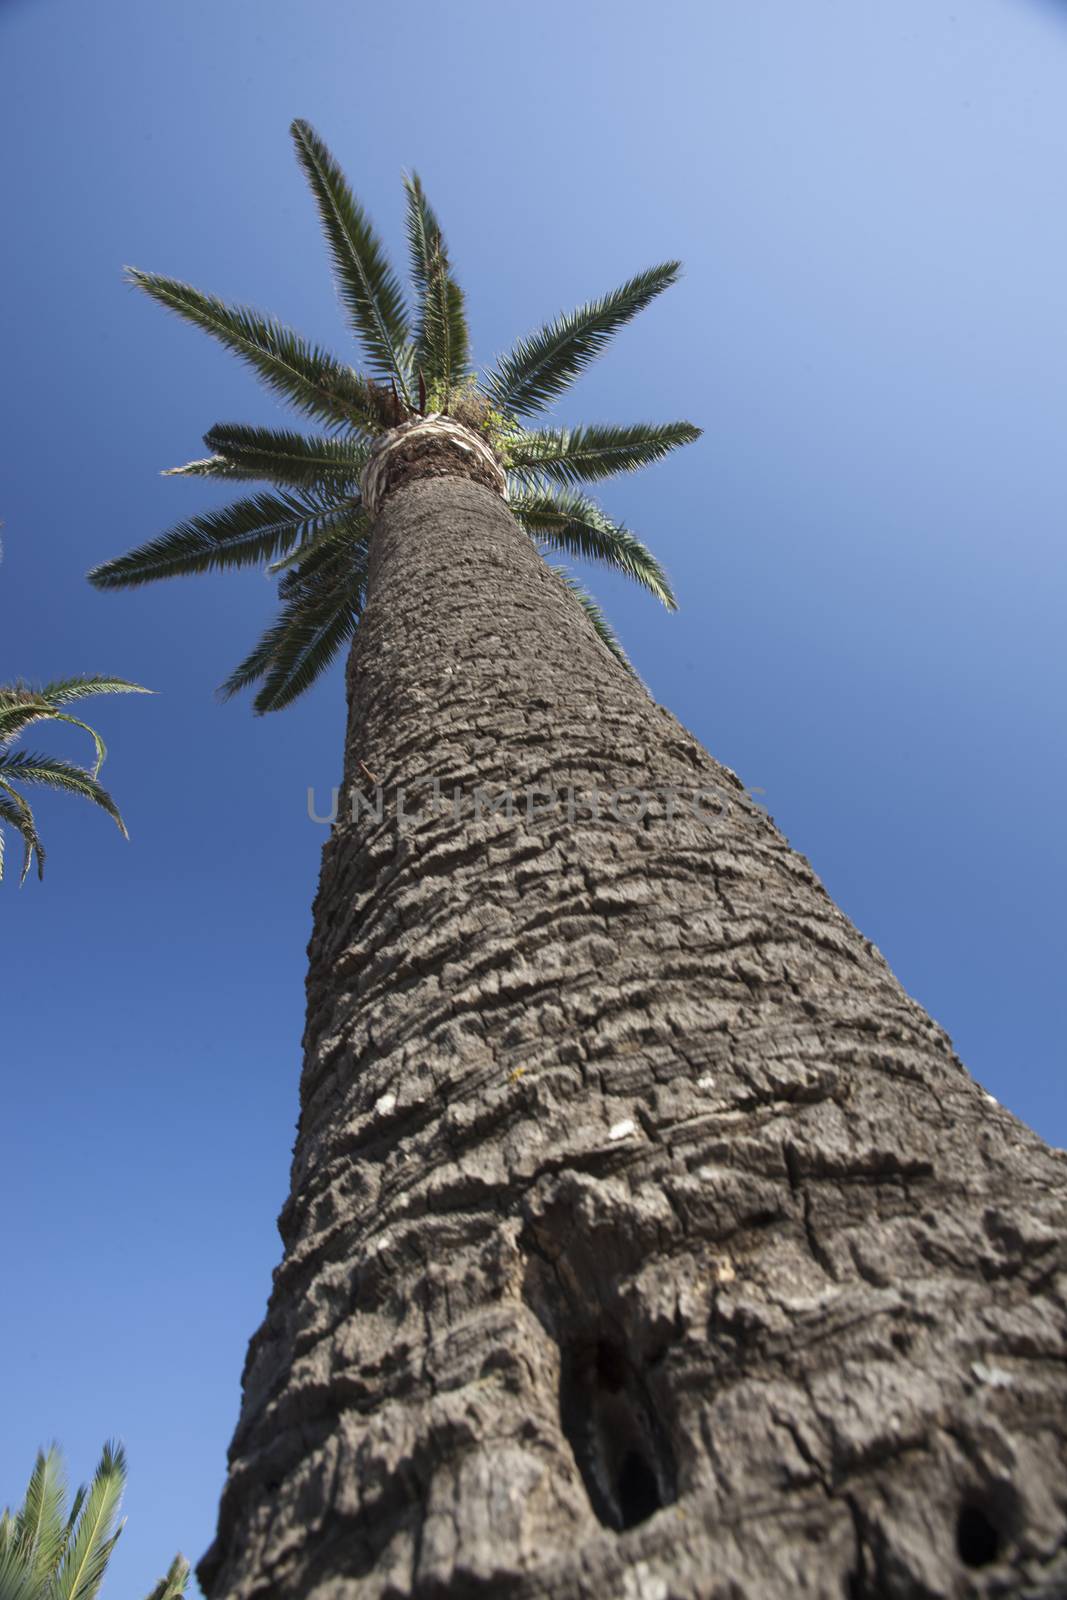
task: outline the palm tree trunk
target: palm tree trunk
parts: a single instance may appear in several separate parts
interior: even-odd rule
[[[740,786],[613,658],[491,488],[429,454],[391,485],[374,530],[369,604],[350,657],[345,783],[366,797],[354,820],[344,803],[325,850],[312,937],[300,1122],[270,1310],[249,1351],[217,1538],[199,1572],[216,1599],[464,1596],[666,1600],[682,1597],[1067,1595],[1067,1489],[1064,1232],[1067,1161],[981,1091],[932,1023]]]

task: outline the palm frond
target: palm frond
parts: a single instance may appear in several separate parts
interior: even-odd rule
[[[289,488],[328,488],[340,493],[355,489],[370,452],[369,444],[358,439],[339,437],[309,437],[289,431],[230,423],[214,425],[203,438],[207,447],[247,476],[270,480]]]
[[[326,146],[307,122],[299,118],[290,125],[298,158],[315,199],[332,259],[339,295],[363,344],[369,366],[378,376],[396,381],[405,400],[410,400],[409,382],[410,370],[407,317],[401,285],[366,214],[353,197],[344,174]]]
[[[614,523],[592,500],[572,490],[524,491],[509,497],[509,506],[514,516],[530,535],[556,549],[610,566],[633,579],[673,610],[677,604],[665,571],[643,542],[621,524]]]
[[[128,837],[127,830],[114,801],[88,770],[62,759],[32,752],[19,751],[0,755],[0,782],[6,790],[13,784],[37,784],[80,795],[96,804],[111,816],[124,836]]]
[[[287,555],[268,565],[266,571],[269,575],[284,574],[279,585],[279,594],[285,599],[294,586],[306,581],[307,577],[315,572],[324,559],[331,559],[335,553],[366,544],[370,537],[371,523],[360,498],[353,497],[351,501],[351,514],[337,527],[330,526],[303,543]]]
[[[44,1587],[51,1580],[62,1558],[66,1541],[64,1510],[67,1491],[61,1457],[55,1446],[38,1453],[22,1507],[14,1521],[14,1541],[38,1582]]]
[[[369,445],[357,439],[321,436],[314,438],[280,430],[236,424],[218,424],[204,436],[204,443],[216,453],[164,471],[162,475],[238,480],[267,481],[289,488],[328,487],[340,492],[357,487],[359,477],[369,455]]]
[[[176,1556],[164,1578],[159,1581],[147,1597],[147,1600],[183,1600],[190,1577],[190,1568],[188,1562],[181,1556]]]
[[[523,416],[541,411],[564,391],[584,368],[601,353],[615,333],[680,276],[680,262],[669,261],[635,276],[611,293],[559,317],[528,338],[520,340],[509,355],[500,359],[484,384],[495,406],[506,415]]]
[[[441,227],[428,201],[417,172],[403,177],[407,202],[407,227],[413,280],[416,290],[418,309],[414,343],[414,362],[429,383],[442,386],[443,408],[447,409],[451,389],[464,381],[470,370],[470,343],[463,293],[453,276]]]
[[[278,591],[283,603],[280,615],[221,687],[220,692],[225,699],[258,682],[263,684],[253,704],[257,714],[284,708],[313,684],[356,630],[363,605],[367,566],[367,544],[338,540],[332,545],[324,543],[284,577]]]
[[[22,1561],[18,1548],[11,1544],[0,1545],[0,1597],[4,1600],[42,1600],[42,1589],[30,1568]]]
[[[629,426],[597,425],[572,428],[549,428],[512,434],[508,442],[508,464],[527,482],[542,477],[566,486],[605,478],[618,473],[637,470],[665,457],[675,448],[694,441],[702,435],[700,429],[684,421],[662,424],[638,424]]]
[[[55,1584],[55,1600],[93,1600],[98,1591],[109,1559],[123,1525],[115,1526],[126,1477],[125,1455],[121,1445],[107,1443],[104,1448]]]
[[[636,674],[616,635],[599,605],[565,567],[550,564],[574,595],[585,612],[597,635],[628,672]]]
[[[5,822],[17,831],[23,842],[24,850],[23,863],[20,875],[20,886],[24,883],[30,869],[34,855],[36,855],[39,879],[43,878],[45,853],[36,829],[34,816],[28,802],[7,782],[0,776],[0,822]],[[3,846],[3,833],[0,829],[0,880],[3,876],[4,857]]]
[[[154,692],[134,682],[110,676],[92,675],[81,675],[61,680],[55,680],[44,685],[39,692],[41,698],[53,706],[67,705],[100,694],[123,694],[127,693],[150,694]],[[0,703],[5,692],[0,688]]]
[[[69,1536],[77,1522],[88,1491],[87,1486],[83,1484],[78,1487],[73,1496],[67,1520],[67,1535]]]
[[[164,306],[203,329],[253,367],[268,387],[308,414],[333,426],[348,426],[372,432],[378,427],[379,398],[368,381],[318,347],[311,345],[283,325],[248,308],[227,306],[223,301],[174,279],[127,267],[128,278]]]
[[[260,481],[267,475],[252,471],[236,465],[220,454],[207,457],[194,459],[169,469],[162,469],[160,475],[247,481]]]
[[[101,693],[151,693],[142,686],[122,679],[97,675],[84,675],[51,682],[38,690],[22,684],[0,687],[0,818],[19,833],[25,847],[20,883],[24,882],[36,853],[39,877],[43,876],[44,853],[30,806],[10,781],[47,781],[58,787],[74,788],[107,808],[114,803],[95,782],[107,750],[95,728],[58,708]],[[11,756],[10,744],[33,724],[40,721],[59,721],[81,728],[93,741],[97,760],[92,771],[62,763],[64,769],[79,775],[77,784],[62,782],[56,774],[47,780],[36,776],[23,755]],[[0,831],[0,879],[3,875],[3,835]],[[86,791],[84,783],[96,786],[94,792]],[[111,813],[122,827],[121,819],[113,808]]]
[[[341,522],[350,511],[352,502],[310,490],[302,495],[282,493],[256,495],[187,519],[153,540],[91,570],[88,579],[97,587],[106,589],[135,586],[167,577],[255,565],[276,558],[331,525]]]

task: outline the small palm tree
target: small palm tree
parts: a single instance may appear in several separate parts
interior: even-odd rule
[[[70,1505],[62,1458],[56,1446],[39,1453],[20,1509],[14,1514],[7,1508],[0,1517],[0,1600],[92,1600],[98,1593],[111,1555],[124,1524],[116,1521],[127,1474],[125,1455],[121,1445],[106,1443],[91,1485],[78,1488]],[[146,1600],[183,1600],[189,1577],[189,1564],[178,1554]]]
[[[42,785],[83,796],[108,812],[126,838],[126,827],[113,799],[96,780],[107,751],[97,731],[63,708],[93,695],[107,693],[150,693],[140,685],[115,677],[83,676],[49,683],[39,690],[22,684],[0,687],[0,823],[7,823],[22,837],[25,853],[19,882],[24,882],[36,854],[38,874],[42,878],[45,855],[31,807],[19,790],[25,785]],[[15,751],[11,748],[32,724],[46,720],[70,723],[86,731],[94,742],[96,759],[92,770],[62,759],[27,751]],[[0,879],[4,868],[4,835],[0,827]]]
[[[170,470],[169,475],[268,481],[276,488],[188,519],[157,538],[92,570],[90,580],[101,588],[128,587],[171,576],[261,564],[279,574],[280,617],[221,687],[226,696],[257,683],[256,711],[280,710],[311,685],[352,635],[363,612],[372,512],[363,491],[376,437],[429,416],[451,417],[482,438],[506,475],[510,510],[538,547],[604,563],[633,579],[673,610],[676,603],[664,570],[643,543],[580,490],[580,484],[644,466],[700,436],[690,422],[528,429],[524,421],[545,410],[605,348],[613,334],[678,278],[680,265],[672,260],[642,272],[611,293],[558,318],[518,344],[479,380],[472,371],[463,293],[455,280],[441,228],[416,175],[404,177],[414,312],[409,314],[399,280],[331,153],[305,121],[291,124],[297,155],[317,202],[343,304],[363,348],[368,373],[360,374],[270,318],[226,304],[174,279],[130,269],[129,278],[159,302],[205,330],[251,365],[269,387],[329,430],[318,437],[231,423],[218,423],[204,437],[210,456]],[[564,573],[605,644],[626,660],[598,606]]]

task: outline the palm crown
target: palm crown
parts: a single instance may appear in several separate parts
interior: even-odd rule
[[[359,373],[272,319],[224,303],[174,279],[130,269],[129,278],[158,301],[207,331],[251,365],[269,387],[326,428],[318,437],[240,424],[217,424],[204,437],[210,456],[170,470],[177,475],[264,481],[274,487],[185,521],[133,551],[93,569],[89,579],[100,588],[126,587],[176,575],[260,564],[279,577],[279,617],[221,687],[224,695],[257,684],[256,711],[281,709],[312,684],[356,629],[364,604],[370,519],[360,493],[360,479],[377,434],[426,412],[448,414],[485,436],[507,471],[509,509],[545,555],[558,551],[604,563],[631,577],[672,609],[676,604],[664,571],[645,545],[582,492],[581,484],[650,464],[701,433],[689,423],[529,428],[525,422],[545,410],[605,347],[615,332],[679,277],[679,263],[669,261],[637,275],[609,294],[558,318],[518,344],[478,380],[472,371],[463,293],[455,280],[441,229],[416,175],[404,176],[414,313],[409,313],[398,277],[333,157],[306,121],[290,128],[325,231],[341,301],[362,347],[367,373]],[[605,643],[625,659],[596,603],[564,572]]]

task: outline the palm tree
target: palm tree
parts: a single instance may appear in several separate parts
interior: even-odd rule
[[[121,1445],[106,1443],[91,1484],[78,1488],[70,1505],[61,1455],[55,1446],[38,1454],[21,1509],[14,1514],[7,1508],[0,1517],[0,1600],[95,1600],[124,1523],[116,1523],[127,1474],[125,1455]],[[146,1600],[183,1600],[191,1569],[179,1554]]]
[[[764,813],[612,654],[540,548],[606,559],[670,601],[665,579],[646,549],[587,500],[577,485],[658,458],[695,429],[530,427],[631,317],[678,275],[670,262],[542,328],[473,382],[463,304],[440,229],[416,177],[406,181],[415,313],[334,160],[306,123],[292,126],[367,370],[361,375],[273,322],[156,275],[133,275],[153,297],[219,338],[328,432],[320,438],[219,424],[186,474],[267,479],[270,491],[195,519],[92,574],[102,587],[264,560],[279,571],[280,617],[224,687],[258,684],[259,711],[289,703],[350,637],[343,805],[325,847],[311,940],[300,1118],[272,1299],[249,1353],[216,1541],[198,1571],[213,1597],[601,1597],[989,1595],[1062,1592],[1065,1571],[1064,1316],[1065,1160],[988,1097]]]
[[[113,799],[96,780],[107,751],[97,731],[63,708],[91,696],[106,693],[150,693],[141,686],[115,677],[81,676],[34,688],[20,683],[0,687],[0,823],[7,823],[22,838],[24,849],[20,883],[25,881],[35,855],[39,877],[43,877],[45,855],[31,806],[20,791],[24,786],[44,786],[81,796],[103,809],[116,823],[125,838],[127,830]],[[96,760],[92,770],[60,758],[11,748],[30,726],[42,721],[65,722],[83,729],[94,742]],[[0,826],[0,879],[4,868],[4,834]]]

